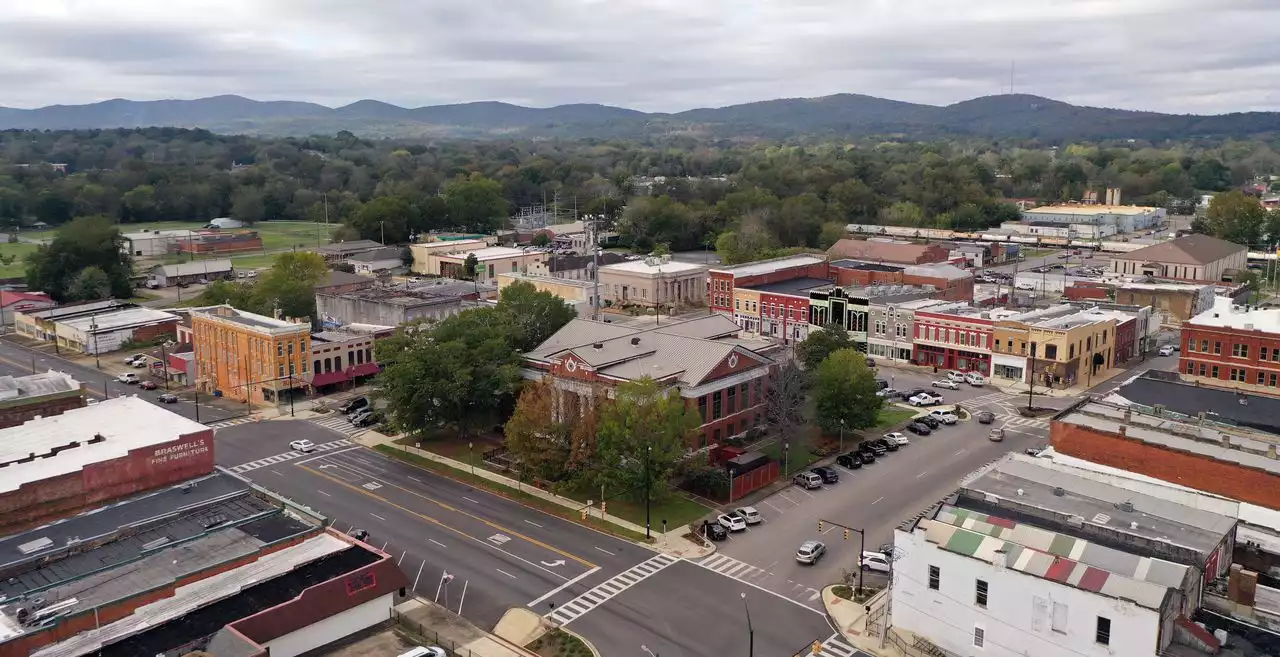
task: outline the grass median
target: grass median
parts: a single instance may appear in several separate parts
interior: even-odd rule
[[[597,516],[588,515],[585,522],[579,513],[569,508],[524,491],[472,474],[466,470],[452,467],[389,445],[378,445],[375,449],[389,456],[477,488],[482,489],[561,518],[630,540],[644,542],[644,535],[602,520]]]

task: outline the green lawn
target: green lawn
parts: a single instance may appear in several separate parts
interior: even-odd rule
[[[6,243],[0,243],[0,256],[13,256],[13,264],[0,265],[0,278],[19,278],[24,276],[26,264],[24,260],[27,255],[37,250],[38,245],[29,243]]]
[[[259,253],[254,254],[235,256],[231,258],[233,266],[237,269],[255,269],[268,268],[272,266],[276,253]]]
[[[872,431],[881,432],[886,431],[891,427],[908,419],[916,415],[915,411],[889,406],[885,406],[880,410],[877,424]]]
[[[824,457],[812,453],[811,449],[812,445],[811,441],[807,439],[802,439],[790,446],[788,458],[786,462],[786,474],[795,473]],[[774,441],[760,450],[780,464],[784,464],[782,441]]]

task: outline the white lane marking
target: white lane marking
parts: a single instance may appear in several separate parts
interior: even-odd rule
[[[517,577],[501,569],[494,569],[498,572],[503,574],[513,579],[517,579]]]
[[[786,496],[784,492],[780,491],[778,494],[778,496],[786,500],[796,507],[799,503]]]
[[[967,452],[967,448],[962,448],[954,453],[957,457]]]
[[[423,568],[425,565],[425,558],[421,564],[414,581],[413,590],[416,591]]]
[[[461,498],[463,499],[473,503],[479,503],[478,501],[468,497],[464,496]]]
[[[459,604],[458,611],[460,617],[462,613],[462,607],[465,600],[466,591],[469,584],[469,580],[464,580],[464,586]]]
[[[317,489],[317,492],[323,495],[327,496],[331,496],[330,494],[322,490]]]
[[[378,515],[371,512],[370,511],[370,515],[380,520],[385,522],[387,520],[383,517]]]
[[[597,546],[593,546],[595,549],[610,555],[612,556],[616,556],[616,554],[615,553]]]
[[[358,445],[342,449],[331,451],[327,451],[309,458],[300,460],[294,462],[295,465],[300,465],[304,463],[331,456],[341,453],[362,448]]]
[[[928,474],[928,470],[924,471],[923,471],[916,476],[917,480],[923,477]]]
[[[873,502],[872,501],[872,505],[876,504],[884,499],[884,497],[882,496],[878,498]]]
[[[763,503],[776,511],[780,514],[784,514],[785,512],[766,500]]]
[[[444,544],[437,541],[433,539],[427,539],[432,543],[438,545],[439,547],[447,549],[447,548]]]
[[[274,470],[273,468],[272,472],[280,476],[284,476],[282,473],[277,470]]]
[[[799,488],[795,489],[812,499],[815,497],[807,491],[801,488]]]
[[[399,566],[407,553],[407,550],[403,552],[401,557],[397,562],[397,566]]]
[[[527,519],[523,520],[529,524],[536,527],[540,528],[544,527],[543,526],[537,523]]]
[[[566,582],[527,604],[526,607],[533,607],[569,587],[602,569],[597,566]]]
[[[438,582],[438,585],[434,600],[438,602],[439,596],[443,586],[445,579],[448,574],[447,571],[442,570],[442,574]]]
[[[411,476],[407,476],[407,478],[419,483],[423,483],[422,480],[416,477],[409,475]]]

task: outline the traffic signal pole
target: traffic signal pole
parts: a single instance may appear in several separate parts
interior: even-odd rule
[[[840,527],[843,531],[843,538],[847,541],[850,536],[850,532],[857,532],[859,536],[858,579],[857,589],[860,596],[863,591],[863,555],[865,551],[865,533],[863,529],[850,527],[839,523],[822,519],[818,519],[818,531],[821,535],[824,530],[824,525],[831,525],[835,527]]]

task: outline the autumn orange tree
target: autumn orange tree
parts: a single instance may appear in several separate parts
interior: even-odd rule
[[[521,473],[525,478],[536,478],[548,481],[561,481],[569,474],[573,451],[574,426],[558,421],[554,413],[555,405],[554,391],[547,382],[539,382],[525,386],[519,397],[513,414],[504,427],[505,444],[510,454],[518,460]]]

